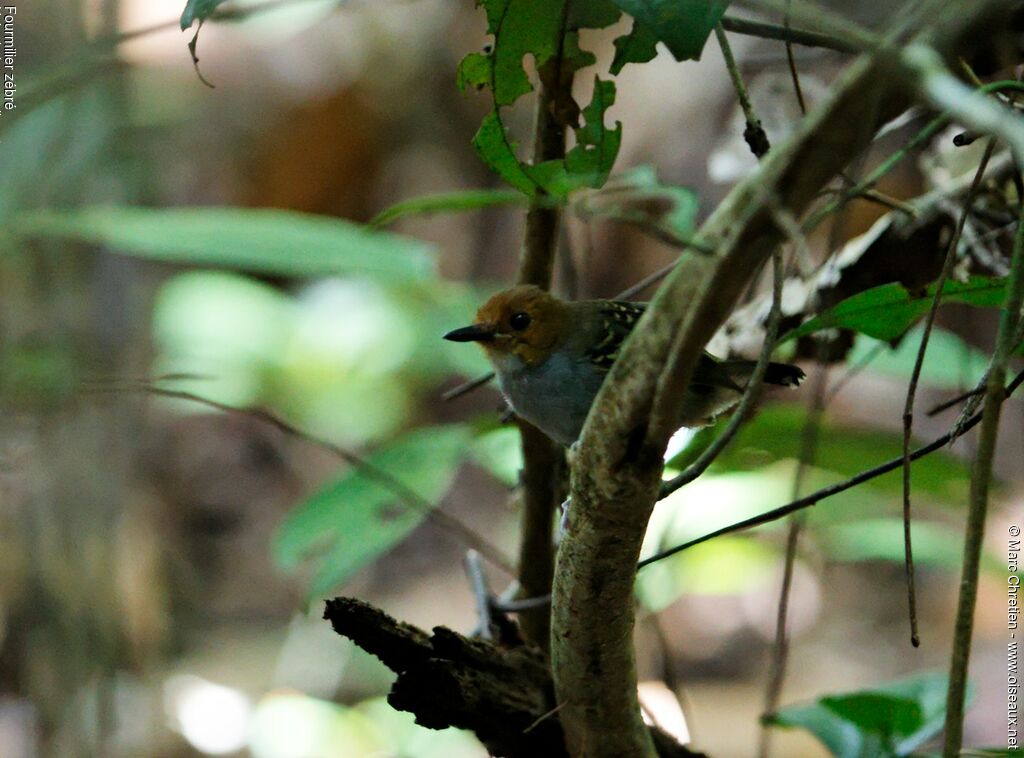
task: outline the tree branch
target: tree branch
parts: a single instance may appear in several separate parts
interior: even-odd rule
[[[704,347],[739,299],[752,271],[756,271],[784,237],[765,198],[774,198],[781,209],[798,215],[822,187],[870,142],[877,128],[902,110],[910,102],[891,74],[891,57],[866,56],[855,61],[834,85],[834,97],[806,117],[792,140],[770,151],[756,173],[732,191],[698,234],[699,241],[717,251],[712,255],[691,254],[672,271],[626,344],[597,397],[583,431],[573,477],[567,532],[559,550],[553,591],[552,654],[557,700],[567,703],[561,713],[570,754],[593,756],[652,756],[655,750],[641,720],[636,694],[635,658],[632,645],[634,573],[643,533],[658,492],[663,452],[678,418],[693,369]],[[947,2],[934,42],[943,53],[961,52],[962,41],[996,10],[999,2]]]
[[[523,420],[519,419],[524,466],[521,475],[523,511],[519,563],[519,582],[522,596],[529,598],[549,593],[552,585],[554,566],[553,528],[555,511],[560,500],[564,456],[560,448],[544,434]],[[537,164],[549,160],[565,158],[565,128],[558,104],[570,96],[574,70],[565,64],[560,51],[541,67],[534,133],[533,162]],[[524,244],[517,279],[518,284],[531,284],[550,289],[560,227],[560,208],[542,200],[528,209]],[[519,617],[524,636],[545,651],[549,648],[550,606],[546,604],[524,611]],[[564,21],[561,38],[565,35]]]
[[[902,455],[843,481],[823,488],[759,515],[729,525],[702,536],[660,552],[639,562],[637,568],[641,569],[651,564],[720,536],[745,530],[781,519],[790,514],[813,506],[825,499],[860,485],[899,468],[904,464]],[[978,424],[982,418],[980,411],[960,425],[910,454],[911,461],[915,461],[945,447]],[[1024,370],[1004,389],[1004,397],[1008,398],[1024,381]]]
[[[965,532],[963,567],[956,620],[946,709],[944,758],[953,758],[960,754],[968,669],[973,629],[973,620],[977,596],[979,567],[988,502],[988,494],[997,439],[1002,402],[1005,398],[1004,384],[1009,358],[1016,345],[1015,341],[1024,301],[1024,214],[1018,224],[1011,262],[1011,270],[997,336],[996,348],[990,363],[981,418],[980,437],[972,471],[969,507]]]

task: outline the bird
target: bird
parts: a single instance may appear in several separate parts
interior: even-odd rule
[[[482,346],[497,375],[499,389],[513,411],[562,446],[572,446],[578,439],[592,403],[628,337],[646,309],[646,303],[602,299],[566,301],[535,285],[518,285],[493,295],[478,311],[473,324],[446,332],[444,339],[456,342],[475,342]],[[678,421],[680,427],[696,428],[708,425],[739,402],[756,363],[750,360],[721,360],[704,351],[695,368]],[[795,365],[770,362],[763,379],[768,384],[795,387],[804,379],[804,372]]]

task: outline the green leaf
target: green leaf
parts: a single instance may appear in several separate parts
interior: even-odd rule
[[[537,191],[537,185],[524,166],[515,155],[515,143],[510,141],[497,111],[496,109],[485,117],[472,141],[473,146],[482,160],[507,182],[529,197],[533,197]]]
[[[712,30],[725,13],[730,0],[615,0],[616,4],[641,24],[659,41],[663,42],[677,60],[699,60],[704,46]]]
[[[377,227],[385,225],[405,216],[455,212],[463,212],[504,205],[522,205],[526,200],[521,192],[511,190],[484,189],[447,192],[418,197],[396,203],[378,214],[368,224]]]
[[[881,758],[904,756],[939,732],[943,726],[947,677],[940,673],[929,673],[867,690],[839,695],[826,696],[811,704],[784,707],[765,721],[779,726],[804,728],[819,738],[837,758],[858,758],[869,755]]]
[[[568,172],[583,184],[593,187],[600,187],[605,183],[613,165],[621,143],[622,131],[621,122],[617,122],[614,129],[608,130],[603,123],[606,110],[614,104],[616,89],[613,82],[603,81],[595,77],[594,89],[591,103],[583,110],[584,124],[576,130],[577,145],[566,155],[565,164]]]
[[[911,293],[898,283],[890,283],[867,290],[844,300],[786,334],[783,341],[831,328],[846,328],[886,341],[894,340],[904,334],[914,322],[928,312],[935,292],[934,284],[919,292]],[[942,303],[956,302],[979,307],[999,307],[1003,304],[1006,278],[973,276],[967,282],[947,281],[943,289]]]
[[[535,68],[539,68],[559,52],[576,70],[596,61],[592,53],[581,50],[578,45],[578,30],[582,28],[603,28],[615,23],[621,12],[611,0],[574,0],[565,15],[565,0],[480,0],[488,19],[488,33],[494,36],[493,52],[487,55],[476,53],[468,55],[459,68],[459,89],[482,84],[492,87],[496,107],[508,106],[533,89],[523,64],[526,55],[532,56]]]
[[[201,208],[152,209],[131,207],[93,206],[71,211],[39,211],[16,216],[13,227],[17,235],[34,238],[65,238],[106,245],[130,255],[174,263],[234,269],[285,276],[312,277],[342,274],[376,277],[388,281],[423,280],[436,272],[430,247],[418,241],[388,233],[371,231],[354,223],[327,217],[273,209]]]
[[[220,5],[227,0],[187,0],[185,7],[180,18],[180,29],[185,30],[191,27],[196,20],[201,22],[210,16],[216,9]]]
[[[656,46],[658,39],[653,32],[644,26],[639,21],[635,20],[630,33],[614,39],[615,55],[610,67],[610,73],[617,76],[627,63],[645,63],[655,58],[657,53]]]
[[[533,90],[523,65],[524,56],[532,55],[536,66],[540,67],[557,52],[562,28],[563,11],[565,0],[481,0],[488,19],[488,33],[494,35],[493,67],[494,97],[496,106],[510,105],[522,95]]]
[[[358,468],[354,468],[307,499],[288,515],[275,537],[272,548],[275,561],[283,569],[292,569],[312,553],[321,557],[320,567],[310,589],[312,596],[325,593],[405,537],[426,517],[427,513],[401,500],[378,479]],[[466,427],[453,425],[418,429],[378,451],[367,460],[374,469],[386,472],[432,505],[436,505],[448,489],[465,452],[470,436]]]
[[[497,109],[486,116],[472,142],[479,156],[507,182],[531,199],[545,193],[558,200],[564,199],[571,191],[585,186],[598,187],[607,179],[621,143],[621,123],[609,131],[603,124],[604,111],[614,102],[615,89],[613,83],[597,80],[591,104],[584,110],[585,122],[576,132],[577,143],[564,160],[550,160],[534,165],[521,162],[515,154],[516,144],[510,141]]]
[[[477,90],[491,86],[494,73],[494,59],[492,54],[482,53],[470,53],[463,58],[457,69],[456,82],[460,92],[465,93],[468,87]]]

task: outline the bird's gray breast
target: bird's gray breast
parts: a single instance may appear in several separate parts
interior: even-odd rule
[[[597,371],[588,360],[573,360],[564,354],[554,353],[542,364],[534,367],[527,366],[515,356],[506,357],[497,372],[501,391],[515,412],[561,444],[569,446],[578,438],[590,406],[604,379],[604,373]]]

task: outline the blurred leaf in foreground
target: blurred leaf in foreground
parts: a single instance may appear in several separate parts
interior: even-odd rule
[[[203,21],[212,14],[217,7],[227,0],[187,0],[185,7],[180,18],[180,29],[185,30],[192,26],[195,21]]]
[[[281,210],[206,207],[158,209],[109,206],[93,206],[71,211],[40,211],[21,214],[13,220],[14,233],[27,238],[62,238],[107,245],[126,254],[167,262],[243,270],[291,277],[310,277],[340,274],[361,274],[387,281],[424,279],[435,275],[434,259],[426,243],[384,232],[371,231],[360,225],[330,217]]]
[[[931,333],[920,377],[921,383],[934,388],[953,390],[962,390],[975,386],[981,378],[988,364],[988,356],[965,342],[958,336],[939,327],[934,327]],[[862,335],[858,336],[847,358],[848,365],[856,365],[862,360],[871,359],[867,371],[907,380],[911,377],[923,332],[923,325],[911,329],[895,347],[889,347],[874,355],[876,349],[882,341]]]
[[[874,689],[824,697],[811,704],[785,707],[765,719],[767,723],[779,726],[804,728],[820,739],[837,758],[860,758],[865,755],[880,758],[894,758],[907,755],[940,731],[944,722],[947,676],[939,673],[930,673],[884,685]]]
[[[306,499],[285,520],[274,539],[273,552],[277,564],[285,569],[295,569],[304,558],[315,555],[321,558],[319,569],[309,590],[310,597],[322,595],[405,537],[426,518],[427,512],[397,495],[376,476],[359,468],[353,468]],[[374,470],[385,472],[417,495],[420,500],[435,507],[446,492],[466,451],[470,435],[464,426],[452,425],[417,429],[377,451],[366,460]]]

